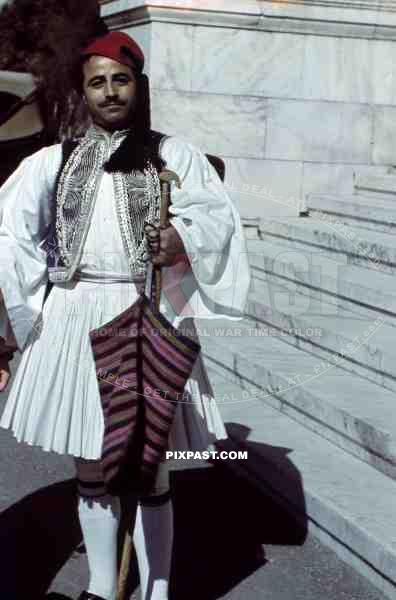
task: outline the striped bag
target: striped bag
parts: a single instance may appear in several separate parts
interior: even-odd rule
[[[154,304],[142,293],[135,303],[109,323],[89,333],[96,366],[96,372],[105,424],[101,463],[108,492],[118,494],[124,491],[148,492],[154,483],[159,463],[163,460],[178,401],[183,401],[184,388],[200,349],[200,344],[181,334],[158,310]]]
[[[159,310],[161,269],[151,268],[150,298],[142,291],[135,303],[111,321],[90,332],[90,341],[94,357],[98,384],[104,418],[104,435],[101,460],[104,477],[109,494],[120,494],[125,492],[148,493],[154,485],[158,467],[164,457],[178,401],[183,401],[184,388],[200,350],[200,344],[184,335],[171,324]],[[163,225],[163,210],[161,210],[161,221]]]

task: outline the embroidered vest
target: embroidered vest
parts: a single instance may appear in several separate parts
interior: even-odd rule
[[[62,163],[56,183],[52,211],[51,228],[43,246],[47,253],[47,264],[50,283],[63,282],[71,280],[79,264],[101,180],[104,164],[126,136],[127,131],[115,132],[111,137],[100,132],[94,128],[90,128],[82,140],[64,142]],[[159,223],[160,189],[158,174],[151,164],[144,172],[134,171],[127,173],[118,172],[112,173],[115,193],[116,208],[123,244],[132,275],[144,275],[146,270],[147,244],[143,231],[144,221]],[[159,145],[166,136],[156,132],[152,132],[154,143]]]

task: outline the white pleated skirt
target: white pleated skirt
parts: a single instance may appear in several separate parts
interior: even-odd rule
[[[32,332],[13,380],[4,411],[0,421],[0,426],[12,430],[18,441],[41,447],[45,450],[87,459],[98,459],[101,454],[104,426],[94,361],[89,339],[89,331],[104,325],[128,307],[138,296],[137,284],[131,282],[103,283],[84,281],[74,281],[54,285],[44,305],[41,322],[37,324]],[[214,441],[227,437],[201,355],[199,356],[186,386],[183,401],[178,403],[174,422],[169,436],[169,449],[201,451],[211,447]]]

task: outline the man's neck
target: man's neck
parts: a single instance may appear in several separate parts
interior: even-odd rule
[[[107,137],[111,137],[114,133],[119,132],[123,132],[130,128],[126,127],[118,127],[110,129],[107,129],[100,125],[94,122],[93,127],[99,132],[107,136]]]

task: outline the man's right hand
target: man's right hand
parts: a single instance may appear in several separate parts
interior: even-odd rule
[[[0,358],[0,393],[3,392],[7,388],[9,381],[11,377],[11,373],[8,360],[3,358],[4,359]]]

